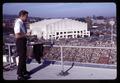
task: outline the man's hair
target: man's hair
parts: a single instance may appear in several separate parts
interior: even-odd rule
[[[25,10],[21,10],[19,13],[19,17],[22,16],[26,15],[27,14],[29,13]]]

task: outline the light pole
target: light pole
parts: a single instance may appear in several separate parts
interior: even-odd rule
[[[111,21],[109,21],[110,26],[111,24],[111,44],[114,44],[113,37],[113,26],[115,23],[112,19]]]

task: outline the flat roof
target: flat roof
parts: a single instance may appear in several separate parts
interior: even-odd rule
[[[61,74],[61,72],[62,68],[60,64],[52,64],[48,62],[43,62],[42,64],[34,63],[27,64],[27,70],[31,72],[31,78],[27,80],[82,80],[91,79],[96,80],[101,79],[105,80],[103,79],[116,79],[117,75],[117,69],[106,68],[88,67],[83,66],[69,65],[64,65],[64,75]],[[9,71],[5,71],[3,72],[3,76],[4,80],[17,80],[17,74],[16,76],[17,69],[16,69]]]

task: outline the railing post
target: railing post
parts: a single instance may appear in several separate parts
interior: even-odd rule
[[[60,73],[59,74],[59,75],[64,76],[68,75],[68,72],[64,71],[64,67],[63,58],[63,46],[60,46],[61,54],[61,66],[62,68]]]
[[[11,54],[10,49],[10,45],[8,44],[9,53],[9,57],[10,69],[12,65],[11,64]]]
[[[64,72],[64,68],[63,57],[63,53],[62,46],[60,46],[61,50],[61,62],[62,70],[60,71]]]

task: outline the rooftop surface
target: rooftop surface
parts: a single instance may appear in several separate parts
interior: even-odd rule
[[[33,63],[27,64],[27,70],[31,72],[31,78],[27,80],[86,80],[90,79],[95,80],[113,79],[116,79],[117,77],[117,70],[116,68],[112,68],[98,67],[89,66],[75,65],[64,65],[64,73],[65,71],[64,75],[61,73],[62,67],[60,64],[52,64],[48,62],[45,61],[40,64],[32,62]],[[6,80],[17,80],[17,76],[16,73],[17,69],[13,69],[15,70],[5,71],[3,73],[3,78]]]

